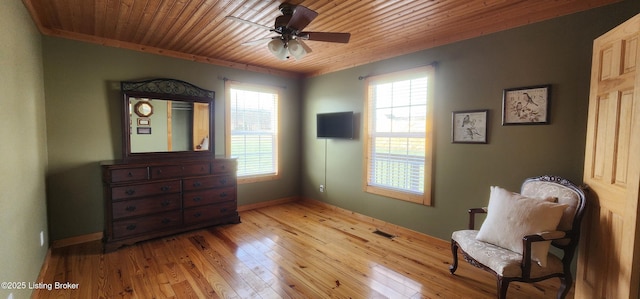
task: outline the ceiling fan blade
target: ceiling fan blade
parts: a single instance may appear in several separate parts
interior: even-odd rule
[[[274,36],[276,37],[261,38],[263,39],[254,40],[245,42],[240,45],[244,46],[251,46],[265,44],[271,40],[281,38],[278,36]]]
[[[309,46],[304,43],[302,39],[296,39],[302,47],[306,52],[307,53],[311,53],[312,51],[312,50]]]
[[[246,20],[231,16],[227,16],[224,18],[231,20],[239,22],[264,29],[272,31],[273,29],[273,28],[263,25],[259,24]]]
[[[297,5],[294,10],[293,14],[287,25],[287,27],[295,30],[300,31],[304,29],[311,21],[317,17],[318,13],[301,5]]]
[[[304,40],[319,41],[330,42],[343,43],[348,43],[350,39],[350,33],[326,32],[302,32],[297,36]]]

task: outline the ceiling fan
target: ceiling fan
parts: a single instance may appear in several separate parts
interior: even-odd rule
[[[280,35],[263,39],[246,42],[242,45],[251,45],[260,44],[269,41],[267,45],[272,54],[282,60],[288,59],[290,54],[294,56],[296,60],[300,60],[305,55],[313,50],[304,43],[304,40],[341,43],[348,43],[350,38],[350,33],[332,32],[324,32],[302,31],[308,24],[318,16],[318,13],[308,8],[301,5],[295,5],[284,3],[278,6],[283,15],[277,17],[274,26],[270,27],[232,16],[225,17],[231,20],[240,22],[274,32]]]

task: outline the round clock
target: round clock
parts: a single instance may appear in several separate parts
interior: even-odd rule
[[[153,113],[153,106],[148,102],[141,101],[141,102],[136,103],[134,107],[134,110],[137,115],[141,117],[148,117],[152,115]]]

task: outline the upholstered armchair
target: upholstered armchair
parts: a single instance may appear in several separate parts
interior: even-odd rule
[[[497,277],[497,298],[506,298],[507,290],[510,282],[515,281],[531,283],[557,277],[562,281],[556,298],[565,298],[574,282],[571,272],[571,265],[580,234],[580,223],[585,209],[586,201],[584,190],[567,180],[556,176],[541,176],[525,180],[519,194],[505,190],[499,187],[492,187],[488,208],[469,209],[469,226],[467,230],[456,231],[452,235],[451,245],[454,263],[450,266],[451,275],[456,271],[458,264],[458,250],[462,253],[464,259],[473,265],[489,272]],[[475,216],[480,213],[487,213],[486,218],[479,230],[475,230]],[[548,251],[551,245],[563,251],[561,258]]]

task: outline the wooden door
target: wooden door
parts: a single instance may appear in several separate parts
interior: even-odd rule
[[[584,219],[579,254],[575,298],[638,298],[640,267],[640,233],[638,221],[638,198],[640,175],[640,73],[637,68],[640,57],[639,45],[640,15],[638,15],[595,40],[594,44],[585,157],[584,182],[591,188],[588,211]]]
[[[167,101],[167,148],[168,152],[173,150],[172,144],[173,146],[173,124],[172,120],[173,118],[172,101]]]

